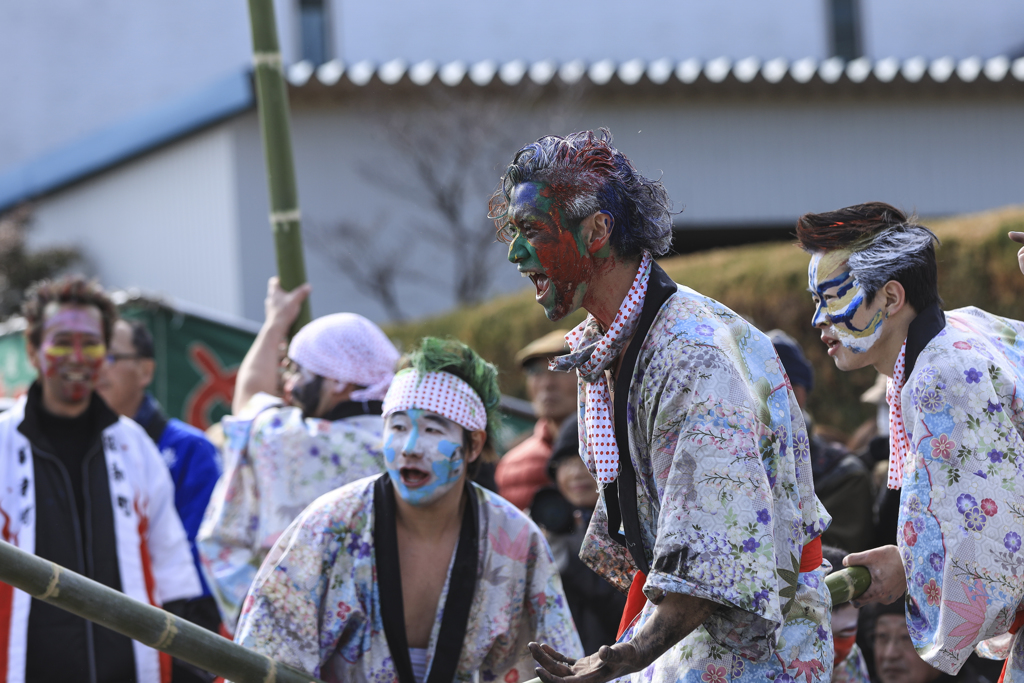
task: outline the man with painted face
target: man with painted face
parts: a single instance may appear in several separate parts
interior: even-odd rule
[[[174,489],[168,470],[146,432],[134,422],[113,412],[94,390],[118,312],[100,286],[77,276],[54,281],[42,281],[29,290],[23,308],[28,359],[40,374],[26,395],[0,417],[0,504],[3,540],[140,600],[180,613],[185,601],[202,593],[185,532],[174,506]],[[6,681],[159,682],[170,672],[170,659],[140,643],[38,600],[5,584],[0,586],[0,677]]]
[[[287,368],[280,388],[281,349],[286,345],[288,332],[309,289],[308,284],[286,293],[275,278],[270,279],[266,304],[266,320],[239,369],[233,400],[234,415],[222,421],[226,439],[225,470],[214,491],[196,539],[206,576],[228,629],[233,629],[244,597],[262,560],[284,530],[316,498],[347,483],[383,472],[381,400],[389,387],[399,355],[387,337],[374,323],[352,312],[322,316],[303,327],[287,346]]]
[[[896,544],[850,555],[843,562],[870,567],[873,583],[858,603],[890,603],[906,595],[908,627],[919,655],[934,668],[956,674],[974,649],[1006,659],[1005,681],[1024,681],[1024,642],[1017,632],[1024,593],[1021,521],[1024,517],[1024,397],[1024,323],[992,315],[973,307],[943,312],[938,292],[934,233],[894,207],[877,202],[799,218],[796,236],[811,255],[809,286],[816,308],[813,321],[839,370],[852,370],[870,366],[887,376],[890,442],[889,489],[902,488]]]
[[[529,641],[544,638],[576,656],[582,652],[552,556],[540,530],[512,504],[468,479],[490,446],[498,420],[499,394],[495,368],[458,341],[426,338],[408,360],[408,367],[398,373],[384,401],[386,475],[364,479],[320,497],[290,526],[267,557],[246,600],[235,641],[328,681],[397,681],[401,683],[448,683],[456,681],[522,681],[532,676]]]
[[[572,352],[555,360],[553,367],[579,375],[580,453],[602,491],[580,554],[585,563],[629,595],[618,642],[578,661],[548,644],[531,644],[542,680],[595,683],[616,678],[665,681],[828,681],[834,657],[819,540],[830,519],[814,495],[807,436],[798,404],[769,339],[725,306],[673,282],[652,259],[668,250],[671,239],[670,202],[661,183],[642,177],[602,132],[544,137],[517,152],[492,200],[491,215],[509,248],[508,259],[536,284],[537,300],[554,321],[582,307],[591,315],[567,336]]]

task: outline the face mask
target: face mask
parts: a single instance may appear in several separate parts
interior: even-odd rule
[[[428,505],[438,500],[458,484],[465,467],[464,450],[461,441],[463,431],[462,427],[434,413],[416,409],[391,414],[386,420],[384,451],[386,465],[397,495],[410,504],[418,506]]]
[[[856,634],[845,637],[834,637],[834,643],[835,655],[834,664],[837,665],[846,659],[853,647],[856,641]]]
[[[322,394],[324,380],[322,376],[314,374],[296,365],[298,377],[290,392],[293,404],[301,408],[304,418],[316,417]]]

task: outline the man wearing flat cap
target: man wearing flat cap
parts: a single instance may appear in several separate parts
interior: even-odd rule
[[[575,412],[577,396],[576,379],[570,374],[548,370],[549,359],[569,351],[565,341],[566,330],[557,330],[533,341],[516,354],[516,361],[526,375],[528,396],[533,406],[537,419],[533,434],[506,453],[498,464],[495,474],[498,493],[521,509],[529,508],[535,494],[541,488],[551,483],[547,470],[553,444],[564,421]]]

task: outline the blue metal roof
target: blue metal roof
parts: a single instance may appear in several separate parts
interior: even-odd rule
[[[245,69],[218,80],[188,95],[109,127],[0,173],[0,210],[53,191],[212,124],[247,110],[256,105],[250,71]]]

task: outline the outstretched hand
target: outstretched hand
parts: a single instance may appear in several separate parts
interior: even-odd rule
[[[292,324],[298,316],[303,302],[308,296],[312,288],[307,282],[290,291],[286,291],[281,287],[279,278],[275,276],[269,279],[267,296],[265,300],[265,307],[266,325],[286,330],[290,328]]]
[[[871,583],[868,589],[855,600],[851,600],[851,604],[858,608],[870,603],[890,604],[904,595],[907,590],[906,576],[899,550],[895,545],[888,545],[848,555],[842,560],[845,567],[860,565],[867,567],[871,577]]]
[[[535,659],[541,666],[536,669],[539,678],[546,683],[602,683],[641,670],[648,665],[631,642],[618,643],[611,646],[602,646],[597,653],[575,660],[566,657],[549,646],[532,642],[529,647]]]
[[[1016,232],[1012,231],[1007,234],[1011,240],[1017,243],[1024,244],[1024,232]],[[1018,252],[1018,261],[1020,269],[1024,274],[1024,246]]]

